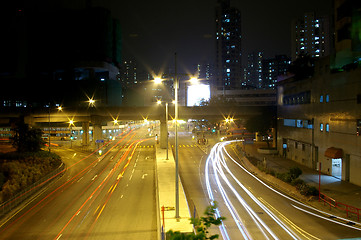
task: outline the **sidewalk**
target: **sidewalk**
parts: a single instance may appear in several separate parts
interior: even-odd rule
[[[313,169],[307,167],[289,159],[284,158],[277,155],[271,155],[258,153],[257,150],[260,147],[265,147],[264,143],[253,143],[255,144],[244,145],[247,158],[255,158],[260,161],[265,159],[267,168],[274,170],[276,172],[288,172],[289,169],[293,167],[298,167],[302,170],[302,174],[299,178],[303,180],[308,184],[317,188],[319,187],[319,172]],[[321,174],[321,193],[322,193],[333,199],[337,202],[361,209],[361,187],[345,181],[342,181],[332,176]],[[346,219],[346,212],[334,208],[330,209],[328,205],[325,206],[323,202],[319,202],[318,199],[308,199],[307,203],[314,207],[338,216]],[[350,214],[350,220],[357,221],[357,216],[354,214]],[[305,200],[304,196],[302,200]],[[361,215],[360,220],[361,222]]]
[[[193,227],[190,223],[191,216],[188,207],[188,205],[182,184],[179,177],[179,219],[175,218],[176,211],[175,210],[175,163],[173,155],[170,146],[168,151],[168,160],[166,160],[166,149],[161,149],[158,144],[155,145],[156,151],[156,171],[158,195],[158,200],[159,222],[158,226],[164,226],[164,233],[170,230],[174,231],[187,232],[193,232]],[[161,211],[163,206],[166,211]],[[163,212],[164,212],[164,219],[163,216]]]

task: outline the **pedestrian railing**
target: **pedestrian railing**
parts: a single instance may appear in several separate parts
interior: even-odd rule
[[[51,182],[51,180],[56,178],[60,176],[64,173],[65,169],[65,167],[63,163],[57,168],[57,169],[45,176],[41,178],[41,179],[24,189],[8,200],[0,204],[0,218],[1,218],[6,214],[13,210],[13,209],[17,207],[27,199],[34,195],[35,193],[39,191],[40,187],[42,187],[50,182]]]
[[[324,204],[328,204],[331,210],[332,207],[335,208],[339,209],[346,212],[346,216],[349,217],[349,214],[353,214],[357,215],[357,220],[360,221],[360,219],[361,209],[356,207],[351,206],[340,202],[338,202],[334,199],[322,193],[320,193],[320,200],[324,202]]]

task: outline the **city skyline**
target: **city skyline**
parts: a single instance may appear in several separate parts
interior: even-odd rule
[[[139,67],[144,67],[149,70],[166,71],[168,67],[174,65],[174,53],[177,52],[178,60],[178,67],[180,71],[191,70],[199,63],[215,63],[215,9],[217,0],[200,0],[196,1],[186,0],[179,2],[173,2],[162,0],[150,2],[141,0],[128,2],[120,1],[81,0],[77,1],[61,0],[49,2],[42,0],[37,0],[35,6],[41,8],[53,7],[57,8],[62,7],[81,8],[89,4],[93,6],[101,6],[111,10],[113,17],[119,19],[122,32],[122,59],[136,58]],[[267,59],[280,54],[291,55],[291,19],[302,17],[306,12],[314,12],[319,15],[326,15],[331,13],[332,0],[308,1],[288,1],[284,0],[270,1],[257,0],[255,1],[231,1],[232,5],[241,11],[242,31],[242,60],[244,65],[248,54],[254,51],[263,51]]]

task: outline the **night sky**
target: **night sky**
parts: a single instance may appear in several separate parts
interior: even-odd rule
[[[113,16],[119,19],[122,27],[123,43],[123,60],[134,56],[140,65],[157,71],[161,68],[166,68],[167,64],[174,66],[174,53],[177,51],[179,72],[189,70],[198,63],[207,62],[213,63],[215,49],[214,44],[214,33],[215,27],[214,20],[216,0],[158,0],[154,1],[138,0],[127,1],[119,0],[92,0],[93,6],[102,6],[111,9]],[[302,1],[294,0],[234,0],[234,4],[242,13],[242,35],[243,65],[245,65],[248,52],[256,51],[264,51],[265,57],[272,57],[276,54],[284,54],[291,56],[291,37],[290,32],[292,19],[300,17],[306,12],[314,11],[318,14],[330,14],[333,0],[306,0]],[[51,7],[68,6],[76,8],[85,6],[85,0],[61,0],[43,1],[37,0],[44,6],[51,4]]]

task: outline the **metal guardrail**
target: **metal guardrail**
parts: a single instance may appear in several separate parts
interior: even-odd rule
[[[361,209],[339,202],[338,202],[334,199],[328,196],[323,193],[320,193],[320,200],[324,202],[324,204],[328,204],[331,210],[331,207],[336,208],[338,209],[346,212],[346,216],[349,217],[349,213],[357,215],[357,220],[360,221],[360,219]]]
[[[17,207],[40,190],[40,187],[42,187],[48,184],[53,180],[61,176],[65,171],[65,166],[63,162],[57,169],[41,178],[41,179],[27,187],[10,199],[0,204],[0,218],[4,217],[4,216],[15,208]]]

